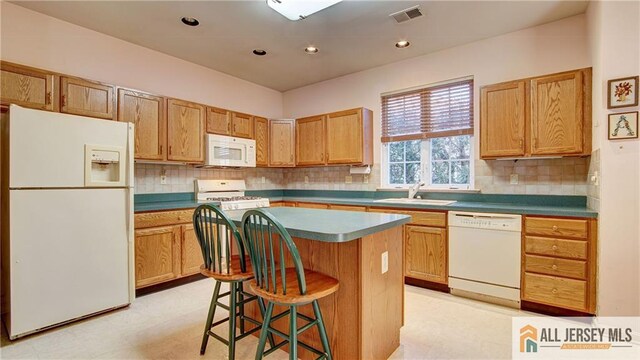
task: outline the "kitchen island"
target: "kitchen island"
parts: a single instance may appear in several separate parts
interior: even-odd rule
[[[304,268],[320,272],[338,279],[340,284],[337,292],[319,301],[323,315],[334,359],[386,359],[399,347],[400,329],[403,323],[403,255],[402,226],[410,221],[410,216],[393,214],[295,208],[268,208],[267,211],[277,218],[290,233],[299,251]],[[316,327],[301,334],[299,340],[318,348],[322,348]],[[288,321],[286,317],[272,323],[275,328],[288,333]],[[239,224],[245,211],[227,211],[233,221]],[[303,359],[315,358],[314,354],[300,347],[298,355]],[[308,316],[313,316],[312,305],[304,305],[299,311]],[[246,310],[254,317],[259,318],[258,309],[251,303]],[[276,306],[273,314],[280,313],[284,308]]]

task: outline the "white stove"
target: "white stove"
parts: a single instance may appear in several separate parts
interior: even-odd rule
[[[203,203],[210,203],[214,205],[218,205],[222,210],[234,210],[260,208],[265,207],[269,207],[269,199],[260,197],[245,195],[246,186],[244,180],[195,180],[195,193],[197,201]]]

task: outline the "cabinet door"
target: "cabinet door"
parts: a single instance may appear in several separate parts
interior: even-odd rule
[[[203,258],[201,248],[194,230],[193,224],[189,224],[181,226],[182,237],[181,238],[182,242],[181,247],[181,275],[183,276],[192,275],[200,272],[200,267],[203,263]]]
[[[296,165],[322,165],[326,163],[325,154],[325,115],[317,116],[299,119],[296,120]]]
[[[268,159],[269,137],[269,128],[268,119],[260,117],[255,117],[254,120],[255,130],[254,132],[256,144],[256,166],[268,166]]]
[[[405,225],[405,276],[440,283],[447,284],[448,280],[447,263],[447,234],[446,229]]]
[[[489,158],[511,156],[525,156],[526,93],[524,81],[517,81],[508,83],[486,86],[481,89],[480,141],[482,158]]]
[[[334,113],[326,115],[327,164],[354,164],[363,162],[363,130],[362,113],[361,109],[355,109]]]
[[[232,136],[247,138],[253,138],[253,127],[254,129],[253,120],[253,116],[247,114],[237,113],[233,112],[232,115]]]
[[[163,227],[144,229],[135,231],[135,270],[136,288],[138,288],[174,279],[180,276],[180,226],[168,226]]]
[[[532,155],[549,155],[581,153],[583,149],[583,94],[583,75],[581,71],[566,73],[531,79],[531,107]]]
[[[294,120],[273,120],[269,122],[269,166],[276,167],[291,167],[295,166],[294,152],[295,134],[295,127]]]
[[[61,112],[72,114],[114,120],[114,86],[75,78],[61,77]]]
[[[185,101],[173,99],[169,99],[168,102],[168,160],[191,162],[204,162],[204,145],[203,147],[204,135],[205,108],[201,105]]]
[[[36,109],[53,111],[57,110],[57,99],[56,88],[54,85],[56,78],[54,75],[35,69],[11,64],[4,62],[0,62],[0,105],[5,106],[13,104]]]
[[[129,122],[135,124],[135,158],[147,160],[166,160],[166,133],[165,98],[138,91],[120,88],[118,91],[118,113],[117,117],[118,121]]]
[[[207,107],[207,111],[206,130],[209,133],[231,136],[231,113],[227,110],[211,107]]]

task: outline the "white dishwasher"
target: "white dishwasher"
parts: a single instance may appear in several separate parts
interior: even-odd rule
[[[449,232],[449,284],[452,294],[466,296],[507,305],[519,307],[520,298],[521,238],[521,228],[522,220],[520,215],[504,214],[461,212],[450,211],[448,216]]]

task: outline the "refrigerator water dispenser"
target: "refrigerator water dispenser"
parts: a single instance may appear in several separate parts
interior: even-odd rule
[[[125,153],[125,149],[121,147],[112,147],[93,145],[85,145],[85,186],[98,187],[96,186],[107,187],[111,187],[124,186],[126,181],[125,176],[125,165],[126,160]]]

